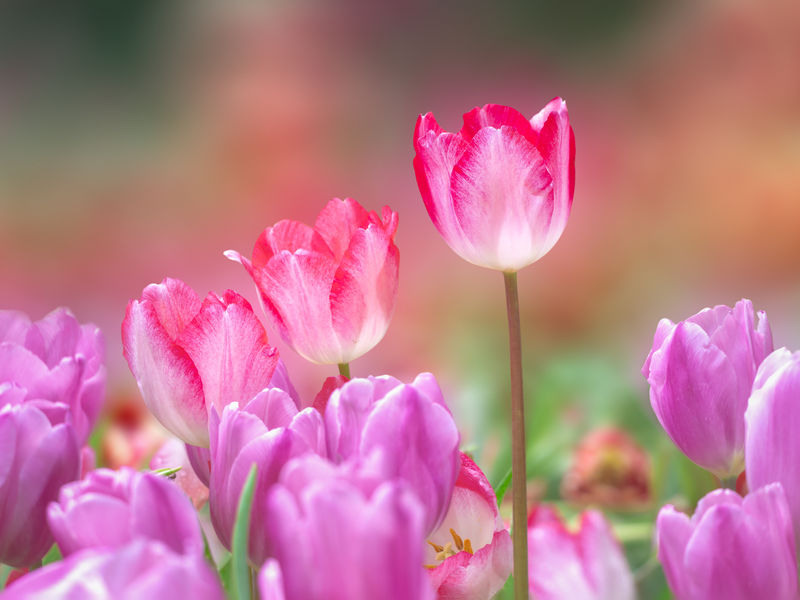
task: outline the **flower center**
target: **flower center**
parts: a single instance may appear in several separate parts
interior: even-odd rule
[[[450,528],[449,530],[453,540],[452,542],[447,542],[443,545],[439,545],[429,541],[428,542],[433,548],[436,553],[435,559],[440,563],[446,559],[457,554],[462,551],[466,551],[470,554],[474,553],[470,539],[463,539],[456,533],[454,529]]]

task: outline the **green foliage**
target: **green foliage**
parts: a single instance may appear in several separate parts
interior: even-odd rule
[[[233,597],[237,600],[251,600],[251,578],[248,560],[248,543],[251,514],[257,471],[257,466],[253,464],[240,496],[234,528],[232,544],[232,558],[230,562],[232,567],[233,588],[234,592]]]

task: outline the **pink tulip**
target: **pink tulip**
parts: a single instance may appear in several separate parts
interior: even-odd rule
[[[574,135],[570,126],[566,104],[561,98],[555,98],[529,120],[513,108],[490,104],[464,114],[464,125],[458,133],[443,132],[430,112],[418,118],[414,134],[414,167],[419,188],[431,219],[446,242],[459,256],[476,265],[504,271],[516,271],[540,259],[555,245],[565,228],[572,204],[574,189]]]
[[[204,546],[196,514],[189,500],[173,482],[163,476],[135,471],[126,467],[116,471],[101,469],[92,472],[84,479],[61,487],[57,502],[50,503],[47,516],[51,530],[64,556],[89,548],[118,548],[135,539],[144,538],[158,540],[175,552],[203,554]]]
[[[772,336],[766,315],[760,311],[757,325],[751,301],[742,299],[732,308],[725,306],[705,309],[677,325],[663,318],[656,331],[652,349],[641,370],[650,384],[650,401],[657,418],[675,444],[693,461],[721,478],[736,476],[744,469],[745,410],[758,366],[772,350]]]
[[[746,428],[745,442],[746,476],[749,489],[755,489],[773,482],[780,482],[785,493],[794,524],[795,539],[800,543],[800,481],[797,476],[800,463],[800,438],[798,432],[800,419],[800,352],[791,353],[784,347],[768,356],[761,365],[755,378],[751,397],[745,414]]]
[[[85,443],[100,411],[105,394],[106,372],[103,364],[104,344],[102,334],[96,326],[89,324],[81,325],[67,309],[60,308],[34,323],[24,314],[16,311],[0,311],[0,384],[5,383],[16,388],[17,402],[32,402],[49,401],[43,406],[49,410],[53,408],[51,402],[64,405],[69,408],[67,420],[74,429],[80,446]]]
[[[311,407],[298,412],[289,396],[281,390],[273,389],[264,391],[241,410],[236,402],[226,406],[220,418],[212,411],[210,427],[211,438],[210,455],[211,463],[209,504],[211,519],[220,541],[230,550],[239,499],[252,465],[256,464],[258,469],[252,510],[249,543],[249,554],[252,565],[261,565],[271,552],[271,541],[265,534],[266,509],[265,502],[269,488],[275,484],[282,469],[288,460],[306,453],[325,453],[324,430],[319,413]]]
[[[768,598],[778,600],[795,600],[798,591],[794,539],[791,518],[781,486],[776,483],[761,488],[743,498],[731,490],[717,489],[701,499],[694,514],[691,518],[668,505],[660,510],[657,521],[658,553],[670,588],[679,600],[759,600]]]
[[[219,412],[230,401],[246,402],[269,385],[278,360],[277,351],[269,345],[263,327],[244,298],[229,290],[220,297],[212,292],[202,301],[190,287],[178,280],[167,278],[160,284],[151,284],[144,289],[141,299],[129,302],[122,326],[124,354],[149,409],[168,430],[187,443],[199,446],[208,446],[208,410],[213,407]]]
[[[63,560],[33,571],[13,583],[1,595],[4,600],[30,600],[34,599],[61,600],[176,600],[182,598],[197,600],[224,600],[225,596],[218,578],[206,563],[202,555],[176,553],[166,546],[154,540],[139,539],[119,548],[102,550],[95,549],[78,552]]]
[[[402,480],[365,483],[350,464],[334,467],[319,457],[308,455],[288,464],[278,484],[270,490],[267,505],[267,531],[274,543],[273,560],[267,563],[260,577],[262,598],[302,600],[371,600],[377,598],[389,600],[428,600],[433,595],[422,561],[424,512],[418,500]]]
[[[529,583],[531,593],[536,600],[633,600],[635,596],[634,580],[622,550],[601,512],[589,511],[582,513],[579,531],[573,533],[567,530],[557,513],[545,506],[540,506],[530,515],[528,526],[529,565]]]
[[[398,215],[385,206],[381,218],[374,212],[368,212],[353,200],[332,199],[319,215],[313,228],[294,221],[284,220],[265,230],[255,244],[252,261],[231,250],[225,253],[228,258],[242,264],[255,282],[269,320],[291,347],[309,361],[326,364],[347,363],[367,352],[382,339],[389,325],[397,294],[399,253],[393,241],[398,221]]]
[[[60,486],[75,479],[80,475],[80,449],[73,428],[65,423],[53,424],[45,413],[32,403],[4,404],[2,386],[0,384],[0,562],[16,567],[27,567],[41,559],[54,542],[45,518],[48,503],[56,498]]]
[[[441,522],[448,508],[460,465],[458,446],[460,440],[458,431],[452,416],[446,406],[437,382],[430,373],[422,373],[409,385],[388,376],[351,380],[332,393],[325,410],[325,419],[328,453],[331,460],[338,463],[358,456],[367,457],[377,450],[385,479],[403,478],[421,501],[426,511],[425,533],[432,532]]]
[[[486,477],[477,465],[465,454],[461,452],[461,467],[447,514],[438,529],[429,536],[424,563],[433,567],[429,572],[433,586],[441,600],[489,600],[502,588],[512,571],[512,542],[508,531],[499,515],[495,494]]]

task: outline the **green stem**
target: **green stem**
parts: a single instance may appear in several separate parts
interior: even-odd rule
[[[517,277],[516,272],[504,272],[509,332],[511,390],[512,468],[512,488],[513,508],[512,513],[514,572],[514,600],[528,600],[529,595],[528,584],[527,513],[527,488],[525,427],[522,364],[521,359],[521,334]]]
[[[349,363],[344,362],[346,363],[340,363],[338,364],[339,374],[344,377],[348,379],[350,379],[350,368]]]

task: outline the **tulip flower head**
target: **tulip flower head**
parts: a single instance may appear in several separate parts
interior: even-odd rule
[[[419,188],[431,219],[446,242],[459,256],[476,265],[503,271],[516,271],[540,259],[555,245],[565,228],[573,200],[575,172],[574,167],[575,145],[566,104],[561,98],[555,98],[529,120],[513,108],[490,104],[464,114],[464,125],[458,133],[443,132],[431,113],[419,116],[414,133],[414,167]]]
[[[175,483],[165,477],[152,473],[138,472],[126,467],[119,470],[99,469],[92,472],[85,478],[62,487],[57,502],[51,503],[48,509],[48,522],[61,551],[66,556],[87,548],[120,548],[132,540],[141,538],[158,540],[175,552],[202,554],[204,546],[196,514],[189,500]]]
[[[569,532],[556,512],[545,506],[539,506],[531,514],[528,525],[529,567],[529,583],[532,596],[538,600],[635,600],[635,589],[633,577],[622,550],[603,514],[592,510],[582,513],[579,530],[575,533]]]
[[[398,223],[398,215],[385,206],[381,216],[367,211],[353,199],[332,199],[319,215],[313,228],[295,221],[283,220],[265,230],[256,242],[251,261],[232,249],[224,253],[228,258],[243,265],[255,283],[268,318],[287,344],[308,361],[324,364],[348,363],[373,348],[385,335],[395,305],[398,281],[399,253],[393,239]]]
[[[184,441],[197,446],[208,446],[208,412],[213,406],[219,413],[228,402],[246,402],[269,385],[278,361],[277,351],[268,345],[266,333],[246,300],[228,289],[221,297],[211,293],[202,301],[190,287],[181,281],[167,278],[160,284],[151,284],[144,289],[141,299],[129,302],[122,326],[123,350],[147,406],[165,428]]]
[[[509,533],[499,515],[495,494],[485,475],[469,456],[461,452],[461,466],[448,511],[441,525],[429,536],[424,563],[430,567],[429,574],[438,598],[472,600],[489,600],[502,588],[512,571],[512,545]]]
[[[758,489],[744,498],[731,490],[721,489],[713,491],[700,500],[691,518],[668,505],[660,510],[657,521],[658,556],[663,565],[668,584],[679,600],[759,600],[768,598],[778,600],[795,600],[798,589],[794,539],[791,518],[781,484],[775,483]]]
[[[650,385],[651,405],[659,421],[675,444],[693,461],[721,478],[737,476],[744,467],[745,411],[757,368],[772,350],[772,335],[765,313],[759,312],[757,324],[750,300],[741,300],[734,307],[720,306],[705,309],[678,324],[662,318],[656,331],[652,348],[641,370]]]
[[[797,432],[800,424],[800,352],[791,353],[785,348],[780,348],[768,356],[760,366],[755,378],[753,389],[745,415],[746,427],[745,442],[746,474],[748,486],[753,489],[775,482],[780,482],[785,493],[794,524],[795,538],[800,543],[800,481],[797,476],[800,463],[800,439]]]

